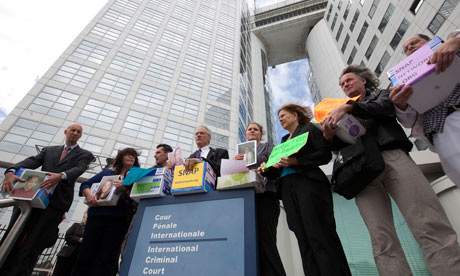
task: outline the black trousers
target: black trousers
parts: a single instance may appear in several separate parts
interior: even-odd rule
[[[49,207],[45,209],[41,209],[33,208],[30,216],[26,224],[19,237],[0,270],[0,275],[17,276],[27,276],[31,275],[40,254],[45,248],[53,246],[57,239],[59,229],[58,226],[62,220],[64,212],[53,207]],[[9,227],[10,229],[21,213],[18,208],[14,208]]]
[[[329,182],[313,181],[300,174],[289,174],[281,179],[281,196],[286,213],[290,228],[295,234],[297,238],[302,260],[305,275],[311,276],[316,275],[328,276],[351,275],[345,255],[340,241],[336,231],[336,226],[333,211],[332,193]]]
[[[129,223],[125,217],[107,216],[89,216],[85,228],[83,239],[76,262],[72,274],[74,276],[98,276],[102,275],[107,276],[115,276],[118,272],[119,269],[118,264],[120,253],[120,248],[129,225]]]
[[[259,275],[264,276],[284,276],[286,275],[277,247],[277,238],[276,240],[278,220],[280,213],[280,207],[279,200],[274,192],[264,192],[266,193],[256,194],[256,210],[257,214],[258,240]]]
[[[67,257],[62,257],[58,256],[55,268],[54,268],[52,276],[67,276],[71,275],[72,271],[77,259],[79,251],[79,245],[78,247],[74,249],[71,255]]]

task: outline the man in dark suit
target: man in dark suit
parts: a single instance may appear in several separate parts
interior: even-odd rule
[[[205,126],[201,126],[196,129],[195,134],[195,141],[197,145],[198,150],[191,154],[189,158],[185,162],[185,170],[192,170],[194,164],[200,161],[205,161],[209,163],[217,176],[220,176],[220,168],[222,159],[229,159],[229,155],[227,150],[219,148],[214,149],[209,146],[211,139],[211,133],[209,129]]]
[[[42,170],[47,172],[49,178],[45,180],[40,184],[40,188],[48,189],[56,186],[47,208],[43,209],[34,208],[31,213],[24,228],[2,267],[0,270],[0,275],[7,275],[11,276],[22,275],[30,275],[37,260],[40,254],[46,247],[44,235],[54,232],[62,220],[64,213],[68,211],[73,200],[75,182],[80,175],[84,173],[90,162],[94,159],[92,153],[79,147],[77,143],[82,135],[82,126],[78,124],[71,124],[64,132],[66,138],[64,146],[51,146],[43,148],[39,154],[28,158],[14,165],[6,170],[2,188],[3,192],[10,193],[14,190],[12,185],[16,181],[25,181],[14,174],[20,167],[32,169],[36,169],[41,166]],[[9,228],[14,224],[20,213],[18,209],[14,208]]]
[[[84,231],[87,218],[87,213],[85,212],[82,219],[82,223],[75,223],[66,231],[65,238],[66,243],[61,249],[57,255],[57,262],[53,272],[53,276],[66,276],[71,275],[73,267],[77,258],[80,246],[82,244]]]

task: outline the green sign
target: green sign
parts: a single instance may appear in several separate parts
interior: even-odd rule
[[[293,154],[298,152],[307,142],[309,132],[303,133],[305,134],[300,135],[288,140],[285,142],[279,145],[274,147],[267,162],[265,166],[265,168],[267,168],[279,162],[282,157],[287,157]]]

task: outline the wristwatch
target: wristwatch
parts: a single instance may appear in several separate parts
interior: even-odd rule
[[[67,180],[67,175],[63,172],[61,172],[60,175],[61,175],[61,179],[63,180]]]

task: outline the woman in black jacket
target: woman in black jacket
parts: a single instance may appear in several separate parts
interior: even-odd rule
[[[293,104],[287,104],[279,109],[278,114],[281,126],[290,133],[282,138],[282,143],[308,131],[308,142],[296,153],[288,157],[282,157],[278,163],[262,171],[265,166],[264,162],[258,170],[271,179],[279,177],[278,186],[286,213],[290,229],[294,232],[297,238],[302,260],[305,275],[351,275],[341,243],[337,234],[333,211],[333,204],[330,184],[326,176],[318,166],[329,163],[332,154],[325,144],[321,131],[310,122],[311,112],[308,108]]]

